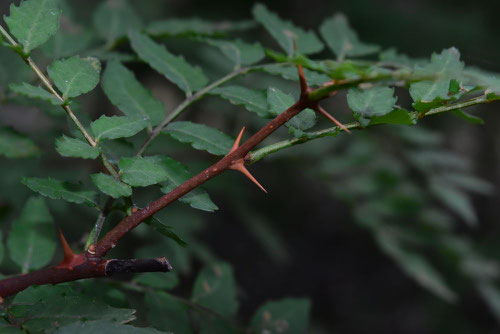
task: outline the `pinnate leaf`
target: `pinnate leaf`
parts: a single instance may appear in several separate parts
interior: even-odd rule
[[[259,308],[251,320],[251,325],[252,329],[259,333],[267,332],[272,333],[277,333],[298,334],[307,332],[309,324],[309,315],[311,303],[308,299],[296,298],[286,298],[281,300],[268,302]]]
[[[56,241],[53,221],[43,198],[37,197],[30,197],[23,209],[19,218],[13,222],[7,241],[7,245],[10,256],[17,265],[22,268],[22,272],[25,273],[32,269],[38,269],[49,263],[53,256],[56,248]]]
[[[194,284],[192,294],[192,301],[210,309],[224,316],[232,316],[236,314],[239,304],[237,300],[236,285],[232,268],[229,264],[220,262],[221,263],[216,263],[204,268],[197,277]]]
[[[93,15],[93,23],[100,37],[106,40],[107,44],[111,45],[120,38],[126,36],[129,30],[136,30],[142,28],[142,21],[135,13],[132,8],[126,0],[107,0],[102,2],[95,11]]]
[[[158,44],[146,35],[136,32],[130,32],[131,46],[136,53],[153,68],[175,84],[189,96],[194,92],[204,87],[208,80],[205,76],[200,68],[191,65],[181,56],[176,56],[172,54],[162,45]]]
[[[78,185],[49,178],[45,179],[32,177],[34,178],[23,177],[22,183],[34,191],[39,193],[44,196],[54,199],[62,199],[66,201],[81,204],[79,203],[84,203],[90,206],[95,206],[96,204],[94,199],[95,193],[94,191],[84,190]]]
[[[18,94],[31,98],[39,99],[50,103],[53,105],[60,105],[64,102],[60,100],[55,96],[49,92],[42,88],[38,86],[34,86],[24,82],[25,83],[19,84],[10,84],[9,87],[12,91]]]
[[[165,109],[163,103],[152,96],[151,92],[139,83],[132,72],[130,71],[118,61],[114,60],[108,63],[104,72],[101,85],[104,91],[112,103],[122,111],[126,115],[132,118],[147,120],[147,125],[154,126],[160,123],[165,118]]]
[[[97,141],[104,139],[113,139],[126,137],[130,137],[136,134],[142,130],[147,126],[147,120],[143,119],[139,119],[123,116],[114,116],[110,117],[103,115],[100,118],[91,123],[91,127],[96,137]]]
[[[87,159],[95,159],[99,156],[100,150],[98,147],[93,147],[79,139],[71,138],[64,135],[56,140],[56,149],[59,154],[66,157],[71,157]]]
[[[9,27],[10,31],[23,46],[23,52],[27,54],[32,50],[44,43],[53,35],[57,32],[59,25],[59,19],[61,12],[58,7],[56,0],[28,0],[22,1],[18,8],[13,3],[10,8],[10,16],[4,16],[5,21]]]
[[[189,179],[193,176],[188,170],[186,166],[175,160],[165,156],[156,156],[150,158],[155,160],[164,170],[168,176],[164,185],[161,190],[166,194]],[[211,200],[208,194],[203,188],[198,187],[187,194],[180,198],[180,201],[189,204],[191,207],[202,210],[212,212],[218,209],[218,208]]]
[[[92,57],[82,58],[78,56],[73,56],[73,57],[56,61],[46,68],[50,77],[54,82],[57,87],[62,93],[64,99],[68,98],[72,98],[88,92],[95,88],[99,81],[101,65],[98,59]]]
[[[116,323],[121,324],[129,322],[135,319],[135,310],[129,309],[122,309],[111,307],[97,300],[88,297],[73,290],[67,285],[44,285],[40,286],[32,286],[16,295],[9,311],[23,324],[23,328],[32,333],[43,333],[48,331],[52,332],[58,328],[80,321],[91,321],[96,320]]]
[[[194,149],[203,150],[215,155],[226,155],[233,145],[234,139],[218,130],[202,124],[199,124],[186,121],[172,122],[162,131],[177,140],[184,143],[190,143]]]
[[[296,42],[298,51],[304,54],[311,54],[319,52],[323,49],[323,45],[316,35],[313,31],[306,31],[294,25],[290,22],[282,19],[277,15],[269,10],[262,4],[255,4],[252,10],[253,15],[256,20],[263,25],[288,55],[292,55],[294,52],[294,42]]]
[[[250,65],[255,63],[259,61],[265,57],[264,48],[258,43],[251,44],[242,41],[238,39],[233,41],[229,41],[217,39],[204,39],[208,44],[218,48],[224,55],[234,63],[237,68],[243,65]]]
[[[267,109],[268,109],[266,95],[264,91],[256,90],[248,88],[241,86],[234,86],[229,86],[219,87],[211,90],[210,94],[218,95],[223,98],[236,105],[242,105],[248,110],[256,113],[261,117],[266,118],[270,118],[270,115]]]
[[[342,59],[346,56],[362,56],[378,52],[380,49],[379,45],[367,44],[360,41],[355,31],[350,27],[347,19],[344,15],[339,13],[330,18],[326,19],[320,27],[320,33],[330,49],[336,54],[339,59]]]
[[[115,180],[111,175],[100,173],[96,174],[93,174],[90,176],[93,183],[97,186],[99,190],[108,195],[114,198],[127,197],[132,195],[132,190],[130,186],[122,182]]]
[[[287,94],[276,88],[270,87],[268,90],[267,97],[269,106],[269,110],[272,115],[277,116],[282,113],[294,104],[295,101],[292,95]],[[316,121],[316,116],[315,112],[310,109],[305,109],[299,114],[295,116],[285,124],[289,129],[296,137],[300,137],[304,135],[304,131],[314,126]]]
[[[121,158],[119,164],[122,180],[133,187],[143,187],[155,184],[166,180],[170,177],[165,170],[153,157],[134,157],[132,158]]]
[[[41,153],[39,149],[32,140],[10,128],[4,128],[0,127],[0,154],[8,158],[23,158],[35,156]]]

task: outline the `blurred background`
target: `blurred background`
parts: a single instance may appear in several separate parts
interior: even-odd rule
[[[250,167],[251,171],[270,193],[265,194],[237,173],[226,173],[207,183],[206,188],[219,208],[215,213],[197,212],[183,204],[176,204],[161,214],[190,244],[185,250],[157,238],[141,227],[120,243],[137,247],[117,247],[114,255],[123,257],[141,254],[170,256],[181,280],[173,293],[188,297],[195,275],[204,264],[215,259],[227,260],[234,268],[241,304],[238,317],[244,324],[263,301],[289,296],[306,297],[312,300],[311,333],[497,333],[500,328],[500,291],[495,288],[500,250],[500,230],[497,212],[500,201],[500,136],[498,130],[500,104],[493,103],[467,109],[484,120],[484,125],[471,124],[451,113],[423,119],[414,127],[383,126],[315,141],[280,152]],[[345,1],[277,1],[267,2],[268,8],[298,25],[316,30],[324,19],[337,12],[344,12],[362,41],[393,48],[414,58],[428,58],[432,53],[453,46],[459,49],[465,64],[500,73],[500,1],[365,0]],[[0,158],[0,220],[5,231],[31,192],[19,182],[21,175],[46,176],[63,173],[71,180],[82,180],[99,169],[92,163],[59,158],[53,147],[54,138],[70,130],[62,115],[36,107],[0,104],[0,123],[29,134],[49,153],[21,163]],[[251,19],[252,1],[148,1],[129,1],[145,22],[174,17],[197,17],[214,21]],[[234,136],[244,124],[249,135],[259,129],[266,121],[215,97],[208,97],[190,107],[179,119],[211,125]],[[168,38],[164,41],[171,51],[184,54],[192,64],[200,64],[213,81],[232,69],[215,49],[187,39]],[[76,248],[94,220],[94,212],[78,206],[50,200],[51,213]],[[175,142],[164,136],[159,138],[148,152],[168,154],[188,165],[193,173],[216,161],[213,157]],[[135,63],[130,65],[142,83],[164,102],[169,113],[183,98],[181,92],[145,65]],[[81,99],[81,117],[92,120],[104,113],[112,116],[116,111],[99,88]],[[297,84],[264,74],[238,79],[241,84],[265,89],[274,86],[297,95]],[[92,26],[92,13],[100,1],[75,1],[68,1],[76,21],[84,28]],[[343,93],[324,103],[324,108],[346,123],[353,120]],[[246,41],[260,40],[265,46],[276,49],[276,44],[262,28],[258,27],[240,33]],[[142,206],[160,194],[158,190],[145,189],[134,195],[135,201]],[[408,91],[397,89],[398,105],[412,108]],[[289,138],[287,131],[281,128],[267,143]],[[127,150],[127,145],[138,146],[143,138],[112,148]],[[0,14],[8,13],[9,1],[1,1]],[[332,57],[326,48],[316,59]],[[111,217],[105,226],[111,226],[121,217]],[[39,54],[40,61],[51,62],[47,54]],[[330,126],[326,121],[320,120],[317,129]],[[3,263],[4,271],[12,270],[12,264]],[[0,67],[10,66],[9,60],[2,60]],[[125,44],[120,51],[130,51]]]

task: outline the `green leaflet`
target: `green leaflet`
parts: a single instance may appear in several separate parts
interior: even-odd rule
[[[218,36],[230,31],[246,30],[255,26],[255,22],[249,20],[236,22],[226,21],[222,24],[197,18],[184,18],[182,19],[173,18],[165,20],[156,21],[149,24],[146,30],[149,34],[157,36]]]
[[[40,48],[44,55],[52,59],[58,59],[72,56],[88,48],[93,41],[93,34],[87,31],[81,31],[82,27],[72,25],[70,29],[64,30],[60,30],[52,37]],[[67,18],[64,24],[71,24]]]
[[[42,88],[38,86],[34,86],[24,82],[21,84],[9,84],[9,89],[18,94],[31,98],[39,99],[48,102],[53,105],[60,105],[64,102],[60,100],[55,96],[49,92]]]
[[[188,311],[190,310],[189,306],[181,302],[176,298],[162,291],[156,291],[152,292],[146,292],[145,297],[145,304],[148,311],[146,315],[148,323],[162,330],[175,333],[193,334],[190,324],[190,320]]]
[[[116,180],[110,175],[101,173],[96,174],[92,174],[90,177],[92,181],[97,187],[101,191],[106,194],[114,198],[124,197],[128,197],[132,195],[132,190],[130,186],[126,184]]]
[[[375,116],[380,117],[390,113],[393,109],[397,99],[394,95],[394,89],[387,87],[375,87],[367,89],[353,88],[348,91],[347,98],[349,106],[355,114],[356,118],[361,121],[363,126],[367,125],[366,119],[369,119]]]
[[[84,190],[78,185],[49,178],[45,179],[32,177],[34,178],[23,177],[22,183],[34,191],[39,193],[44,196],[54,199],[60,199],[79,204],[84,203],[90,206],[96,206],[95,199],[94,201],[95,191]]]
[[[320,33],[330,49],[336,54],[338,59],[342,60],[347,56],[362,56],[378,52],[380,49],[379,45],[367,44],[360,41],[355,31],[352,30],[347,19],[343,14],[339,13],[324,21],[320,28]]]
[[[183,247],[187,245],[187,243],[183,240],[176,234],[173,232],[173,228],[170,226],[164,224],[158,219],[154,217],[152,217],[152,218],[145,221],[148,225],[166,237],[171,239],[173,240],[178,244]]]
[[[159,124],[165,117],[165,108],[162,102],[156,99],[152,96],[151,92],[139,83],[132,72],[130,71],[117,60],[113,60],[108,62],[106,69],[104,72],[101,84],[104,91],[112,103],[122,111],[126,115],[132,118],[146,120],[149,126],[154,126]]]
[[[308,332],[309,322],[309,315],[311,303],[308,299],[294,298],[286,298],[278,301],[268,302],[261,306],[256,312],[251,321],[251,326],[254,331],[258,333],[268,332],[271,333],[276,333],[281,332],[286,327],[286,334],[299,334]]]
[[[135,157],[131,158],[121,158],[119,163],[120,173],[123,181],[134,187],[143,187],[155,184],[167,180],[169,176],[159,163],[152,157]]]
[[[250,65],[255,63],[259,61],[265,57],[264,48],[257,42],[252,44],[244,42],[239,39],[231,41],[222,40],[218,39],[207,39],[200,39],[213,46],[218,48],[223,54],[235,64],[235,67],[239,67],[243,65]]]
[[[272,115],[277,116],[285,111],[295,103],[293,96],[285,93],[274,87],[269,87],[267,94],[267,98],[269,106],[269,110]],[[285,124],[289,129],[290,133],[293,133],[297,137],[301,137],[305,135],[304,131],[314,126],[316,122],[316,116],[315,112],[309,109],[305,109],[299,114],[295,116]]]
[[[168,134],[175,139],[181,142],[191,144],[192,147],[199,150],[204,150],[215,155],[226,155],[233,145],[234,139],[220,131],[202,124],[198,124],[186,121],[172,122],[161,132]]]
[[[30,68],[26,64],[19,55],[14,52],[8,48],[4,47],[0,47],[0,93],[3,93],[3,90],[10,84],[16,83],[20,84],[24,82],[28,82],[32,80],[34,75]]]
[[[288,55],[292,55],[294,52],[294,42],[296,42],[298,51],[303,54],[311,54],[319,52],[323,49],[323,45],[316,35],[313,31],[306,31],[298,27],[294,26],[291,22],[283,20],[278,16],[269,10],[262,4],[255,4],[252,10],[253,15],[256,20],[263,25]]]
[[[75,322],[62,327],[57,330],[54,334],[82,334],[95,333],[118,334],[160,334],[164,333],[152,328],[136,327],[130,325],[120,324],[116,323],[111,320],[96,320],[90,321],[82,320],[84,321]]]
[[[134,51],[155,70],[162,74],[169,80],[173,82],[189,96],[194,92],[202,88],[207,84],[208,80],[203,73],[201,68],[190,65],[182,56],[176,56],[172,54],[162,45],[158,44],[146,35],[134,31],[129,34],[131,41],[131,45]]]
[[[412,98],[416,102],[412,105],[419,111],[424,112],[443,103],[448,100],[457,98],[456,94],[457,92],[453,92],[457,80],[451,80],[461,78],[464,65],[460,60],[460,56],[459,52],[455,47],[443,50],[440,54],[432,53],[431,62],[423,66],[416,66],[415,71],[415,75],[424,77],[428,76],[434,78],[434,80],[426,80],[417,82],[412,84],[409,91]],[[450,80],[452,85],[450,86]]]
[[[251,89],[241,86],[234,86],[229,86],[219,87],[214,89],[210,91],[210,94],[218,95],[223,98],[236,105],[242,105],[248,110],[257,113],[260,117],[267,118],[272,118],[268,111],[267,101],[265,92],[258,90]]]
[[[10,7],[10,16],[4,16],[5,21],[9,27],[10,31],[23,46],[23,51],[26,55],[32,50],[44,43],[53,35],[57,32],[59,25],[59,19],[61,12],[58,7],[56,0],[29,0],[21,2],[18,8],[12,3]]]
[[[466,112],[461,109],[457,109],[452,112],[454,113],[463,119],[471,123],[476,124],[484,124],[484,120],[481,118],[474,115],[472,115]]]
[[[204,268],[198,275],[194,283],[191,300],[216,312],[224,316],[233,316],[237,313],[239,304],[236,297],[236,286],[232,267],[228,263],[216,263]]]
[[[192,175],[184,165],[175,160],[165,156],[149,157],[155,160],[164,170],[168,176],[165,183],[161,189],[163,193],[167,193],[174,189],[192,177]],[[218,208],[211,200],[208,194],[203,188],[198,187],[187,194],[180,198],[180,201],[189,204],[191,207],[202,210],[212,212],[218,209]]]
[[[103,115],[100,118],[91,123],[91,128],[94,133],[97,141],[104,139],[113,139],[126,137],[130,137],[136,134],[142,130],[147,126],[147,119],[139,119],[123,116],[112,116],[110,117]]]
[[[40,150],[31,139],[21,134],[10,128],[4,128],[0,127],[0,154],[8,158],[22,158],[31,157],[39,155]]]
[[[408,125],[412,125],[416,124],[418,117],[414,112],[410,112],[404,109],[399,108],[395,108],[390,112],[382,116],[374,116],[369,119],[369,125],[384,124],[395,124]]]
[[[42,333],[48,331],[53,332],[58,328],[80,321],[91,321],[96,320],[121,324],[129,322],[135,319],[135,310],[114,308],[100,301],[88,297],[71,289],[67,284],[54,286],[50,285],[36,286],[32,286],[16,295],[12,304],[9,308],[10,313],[23,324],[23,328],[31,333]]]
[[[21,268],[23,273],[27,273],[31,269],[38,269],[48,264],[53,257],[56,246],[55,230],[53,225],[53,221],[43,198],[37,197],[31,197],[27,201],[19,218],[12,223],[11,230],[8,236],[7,243],[8,250],[11,258]]]
[[[457,296],[446,284],[439,273],[420,255],[416,253],[408,251],[402,248],[395,236],[388,231],[381,229],[376,232],[376,240],[380,248],[389,256],[394,259],[404,272],[414,279],[425,288],[431,291],[438,296],[450,302],[456,301]]]
[[[142,26],[142,20],[136,15],[131,7],[126,0],[105,0],[107,1],[102,1],[93,15],[93,23],[100,37],[106,41],[107,45],[111,45],[121,38],[126,36],[128,31],[133,30],[139,30]]]
[[[79,139],[71,138],[64,135],[56,140],[56,151],[61,155],[65,157],[71,157],[87,159],[95,159],[99,156],[100,150],[98,147],[93,147]]]
[[[297,68],[292,66],[284,66],[280,64],[271,64],[263,67],[261,71],[274,75],[279,75],[285,79],[289,80],[298,81],[299,79],[298,75]],[[331,79],[328,75],[314,71],[304,68],[304,72],[306,79],[307,83],[311,86],[321,85],[331,80]]]
[[[99,76],[101,68],[99,60],[93,57],[81,58],[78,55],[70,58],[55,61],[50,66],[46,67],[50,77],[54,82],[57,87],[62,93],[64,99],[76,97],[80,95],[88,92],[95,88],[99,81]]]
[[[431,190],[436,198],[437,198],[446,206],[452,211],[462,218],[465,222],[471,226],[477,225],[478,219],[473,206],[471,202],[467,196],[463,191],[452,185],[436,180],[430,186]]]

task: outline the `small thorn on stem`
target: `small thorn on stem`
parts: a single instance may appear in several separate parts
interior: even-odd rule
[[[63,262],[69,261],[75,257],[75,254],[70,247],[65,238],[63,234],[61,229],[59,227],[59,234],[61,241],[62,246],[64,255],[64,259]]]
[[[255,184],[263,191],[266,193],[268,193],[266,189],[256,180],[246,168],[244,165],[243,159],[241,159],[229,167],[230,169],[238,171],[245,175],[248,178]]]
[[[343,130],[348,133],[350,134],[352,132],[348,129],[341,123],[337,120],[324,109],[320,106],[318,105],[315,109],[316,111],[320,113],[338,126]]]
[[[239,147],[241,139],[245,129],[245,127],[242,127],[242,128],[233,145],[233,146],[229,152],[229,154],[233,152]]]

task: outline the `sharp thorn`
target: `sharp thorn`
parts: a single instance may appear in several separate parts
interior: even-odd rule
[[[308,86],[307,82],[305,78],[304,72],[301,64],[298,64],[297,66],[299,78],[301,94],[306,94],[308,90]],[[294,47],[294,51],[297,52],[297,45],[295,40],[293,41]]]
[[[75,255],[75,254],[70,247],[63,234],[61,229],[59,227],[59,234],[61,241],[62,246],[64,255],[64,260],[68,260],[72,259]]]
[[[240,172],[246,176],[248,178],[255,184],[263,191],[266,193],[267,193],[266,189],[256,180],[246,168],[244,165],[243,160],[242,160],[237,163],[232,165],[230,168],[234,170],[236,170]]]
[[[334,123],[341,128],[341,129],[350,134],[352,132],[348,129],[341,123],[337,120],[324,109],[320,106],[318,106],[316,110],[317,111]]]
[[[245,129],[245,127],[242,127],[242,128],[233,145],[233,146],[229,152],[230,153],[234,152],[239,146],[240,144],[241,139]]]

